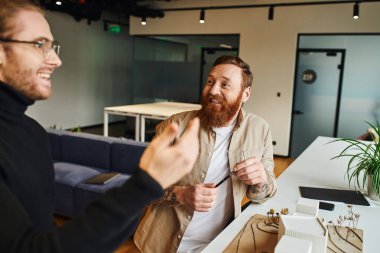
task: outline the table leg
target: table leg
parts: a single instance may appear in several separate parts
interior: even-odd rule
[[[105,110],[104,112],[104,117],[103,130],[103,134],[104,136],[108,136],[108,114]]]
[[[141,140],[143,142],[145,142],[145,117],[143,116],[141,116],[141,127],[140,125]]]
[[[135,140],[138,141],[139,141],[140,137],[140,115],[138,114],[136,115],[135,116]]]

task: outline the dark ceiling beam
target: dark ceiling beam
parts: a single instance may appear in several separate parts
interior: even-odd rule
[[[175,8],[169,8],[155,9],[157,10],[165,12],[176,11],[182,11],[205,10],[209,10],[232,9],[255,8],[267,8],[272,6],[275,7],[286,7],[299,6],[322,5],[331,5],[344,4],[363,3],[380,2],[380,0],[343,0],[341,1],[324,1],[302,2],[297,2],[275,3],[256,4],[246,5],[240,5],[218,6],[208,6],[210,7],[204,6],[195,7]]]
[[[164,17],[164,12],[151,8],[146,5],[139,5],[137,0],[85,0],[82,2],[78,0],[61,0],[61,4],[57,5],[55,0],[34,0],[38,3],[45,8],[49,10],[67,13],[74,17],[75,21],[80,21],[82,19],[88,19],[90,24],[92,21],[96,21],[100,19],[103,12],[109,12],[117,14],[121,17],[125,17],[134,16],[139,17],[160,18]]]

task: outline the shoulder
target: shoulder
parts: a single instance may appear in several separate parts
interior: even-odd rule
[[[255,114],[246,112],[247,111],[243,111],[243,118],[242,123],[241,125],[254,128],[259,128],[270,129],[270,127],[267,121],[261,117]]]
[[[158,125],[157,124],[156,133],[158,134],[162,132],[164,128],[173,122],[176,122],[179,126],[179,132],[182,132],[186,127],[189,121],[194,118],[197,114],[198,111],[186,111],[176,114],[175,114],[170,117],[162,122]]]
[[[186,122],[186,123],[196,116],[196,113],[199,111],[186,111],[176,114],[172,115],[169,119],[170,119],[175,122],[179,123]]]

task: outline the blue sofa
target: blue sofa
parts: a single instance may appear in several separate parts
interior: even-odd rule
[[[128,140],[83,133],[73,133],[66,131],[47,129],[50,142],[55,171],[55,212],[68,217],[72,217],[80,213],[87,205],[95,200],[111,188],[121,186],[130,176],[137,167],[141,156],[147,145],[148,144],[144,143]],[[122,174],[110,182],[102,185],[87,184],[83,182],[92,177],[105,172],[118,172]]]

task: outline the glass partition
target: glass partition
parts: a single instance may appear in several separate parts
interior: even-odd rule
[[[133,104],[167,101],[194,103],[199,103],[200,91],[203,86],[201,79],[202,66],[202,50],[205,48],[220,48],[225,50],[229,48],[237,49],[239,45],[239,35],[212,35],[208,36],[161,36],[139,37],[134,38],[133,89]]]

